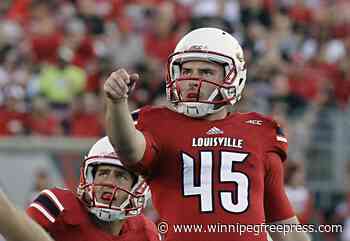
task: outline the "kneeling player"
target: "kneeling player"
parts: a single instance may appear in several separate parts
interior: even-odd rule
[[[158,240],[158,234],[154,224],[141,214],[147,200],[149,188],[141,176],[135,174],[126,169],[120,161],[108,139],[108,137],[104,137],[93,146],[83,163],[81,170],[80,184],[78,188],[77,194],[65,189],[58,189],[58,188],[42,191],[27,210],[28,214],[50,233],[53,238],[57,241],[74,241],[78,240],[91,241],[101,240],[108,241],[127,240],[150,241]]]

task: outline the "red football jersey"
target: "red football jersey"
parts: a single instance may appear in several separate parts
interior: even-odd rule
[[[136,240],[141,241],[155,241],[159,240],[159,235],[155,226],[152,222],[142,215],[126,219],[119,236],[115,236],[105,232],[97,227],[93,222],[88,211],[80,200],[73,192],[63,189],[53,188],[55,189],[46,190],[42,191],[27,210],[28,215],[48,231],[55,241],[96,241],[100,240],[107,241],[132,241]]]
[[[241,233],[234,231],[233,227],[223,227],[227,224],[259,224],[286,219],[295,216],[285,194],[283,184],[283,166],[282,162],[286,157],[287,141],[277,123],[272,120],[257,113],[232,113],[222,120],[210,121],[191,118],[163,107],[146,107],[132,114],[136,122],[136,127],[144,133],[146,140],[146,150],[138,168],[142,168],[148,177],[152,193],[153,203],[159,213],[161,220],[168,223],[166,240],[176,241],[181,240],[198,241],[267,240],[266,232],[247,232]],[[180,226],[177,224],[199,224],[196,226]]]

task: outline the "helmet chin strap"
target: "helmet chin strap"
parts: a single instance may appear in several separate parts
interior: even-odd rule
[[[220,108],[215,109],[215,104],[204,103],[192,102],[180,102],[176,107],[177,112],[181,113],[187,116],[194,118],[200,118],[206,116],[206,115],[215,113],[221,110],[224,106],[218,107]],[[220,91],[216,88],[212,93],[208,99],[208,101],[213,101],[216,96],[217,96],[219,92]]]
[[[124,209],[125,209],[128,204],[130,199],[130,195],[127,196],[126,200],[118,207],[122,210],[115,210],[107,208],[99,207],[93,207],[88,210],[93,214],[99,219],[105,222],[112,222],[118,220],[122,220],[126,218],[126,214]],[[101,205],[105,205],[105,204],[98,202],[95,196],[95,203]],[[90,194],[91,196],[93,195],[91,194]]]
[[[112,222],[118,220],[122,220],[126,218],[125,213],[121,211],[117,210],[113,210],[102,208],[95,208],[95,207],[90,209],[90,212],[96,216],[96,217],[102,221],[107,222]]]
[[[195,118],[199,118],[204,116],[208,114],[210,109],[212,109],[213,104],[202,103],[194,102],[187,102],[185,103],[179,103],[177,107],[177,110],[178,112],[190,117]]]
[[[92,213],[99,219],[106,222],[112,222],[116,220],[122,220],[126,218],[126,214],[123,210],[126,207],[129,201],[130,197],[128,197],[120,206],[121,210],[112,210],[108,208],[98,208],[94,207],[90,209],[91,214]],[[100,204],[96,201],[98,200],[94,201],[98,204]]]

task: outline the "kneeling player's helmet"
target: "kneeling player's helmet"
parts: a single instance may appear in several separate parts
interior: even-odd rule
[[[240,100],[246,79],[246,66],[242,49],[238,41],[230,34],[217,28],[200,28],[190,32],[181,39],[177,45],[173,53],[168,58],[166,87],[167,93],[167,98],[177,111],[191,117],[201,117],[218,111],[228,104],[233,105]],[[185,78],[181,77],[181,67],[183,63],[193,60],[218,63],[222,65],[224,69],[224,79],[217,82],[208,81],[203,79],[190,78]],[[181,89],[179,86],[179,81],[197,81],[197,100],[193,101],[185,101],[181,93]],[[214,90],[207,100],[200,100],[199,98],[201,89],[203,85],[215,85]]]
[[[109,141],[108,137],[104,137],[95,143],[84,160],[81,168],[80,181],[77,191],[79,197],[86,205],[89,211],[99,219],[108,222],[110,222],[118,219],[121,220],[131,216],[135,216],[139,215],[145,206],[148,198],[150,197],[149,187],[143,178],[139,175],[134,174],[130,171],[135,177],[131,190],[126,190],[116,185],[108,184],[94,184],[94,174],[98,165],[114,165],[125,169],[125,168],[119,159],[113,147]],[[96,188],[101,187],[108,187],[112,191],[112,196],[108,204],[99,202],[96,197]],[[124,192],[128,194],[126,200],[118,206],[113,205],[113,200],[119,197],[116,194],[121,192]]]

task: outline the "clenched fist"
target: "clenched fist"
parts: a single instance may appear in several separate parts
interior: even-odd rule
[[[139,75],[135,73],[133,74],[128,74],[126,70],[124,69],[118,69],[109,76],[104,84],[104,91],[107,97],[113,101],[117,101],[128,98],[128,96],[135,85],[137,80],[139,79]]]

